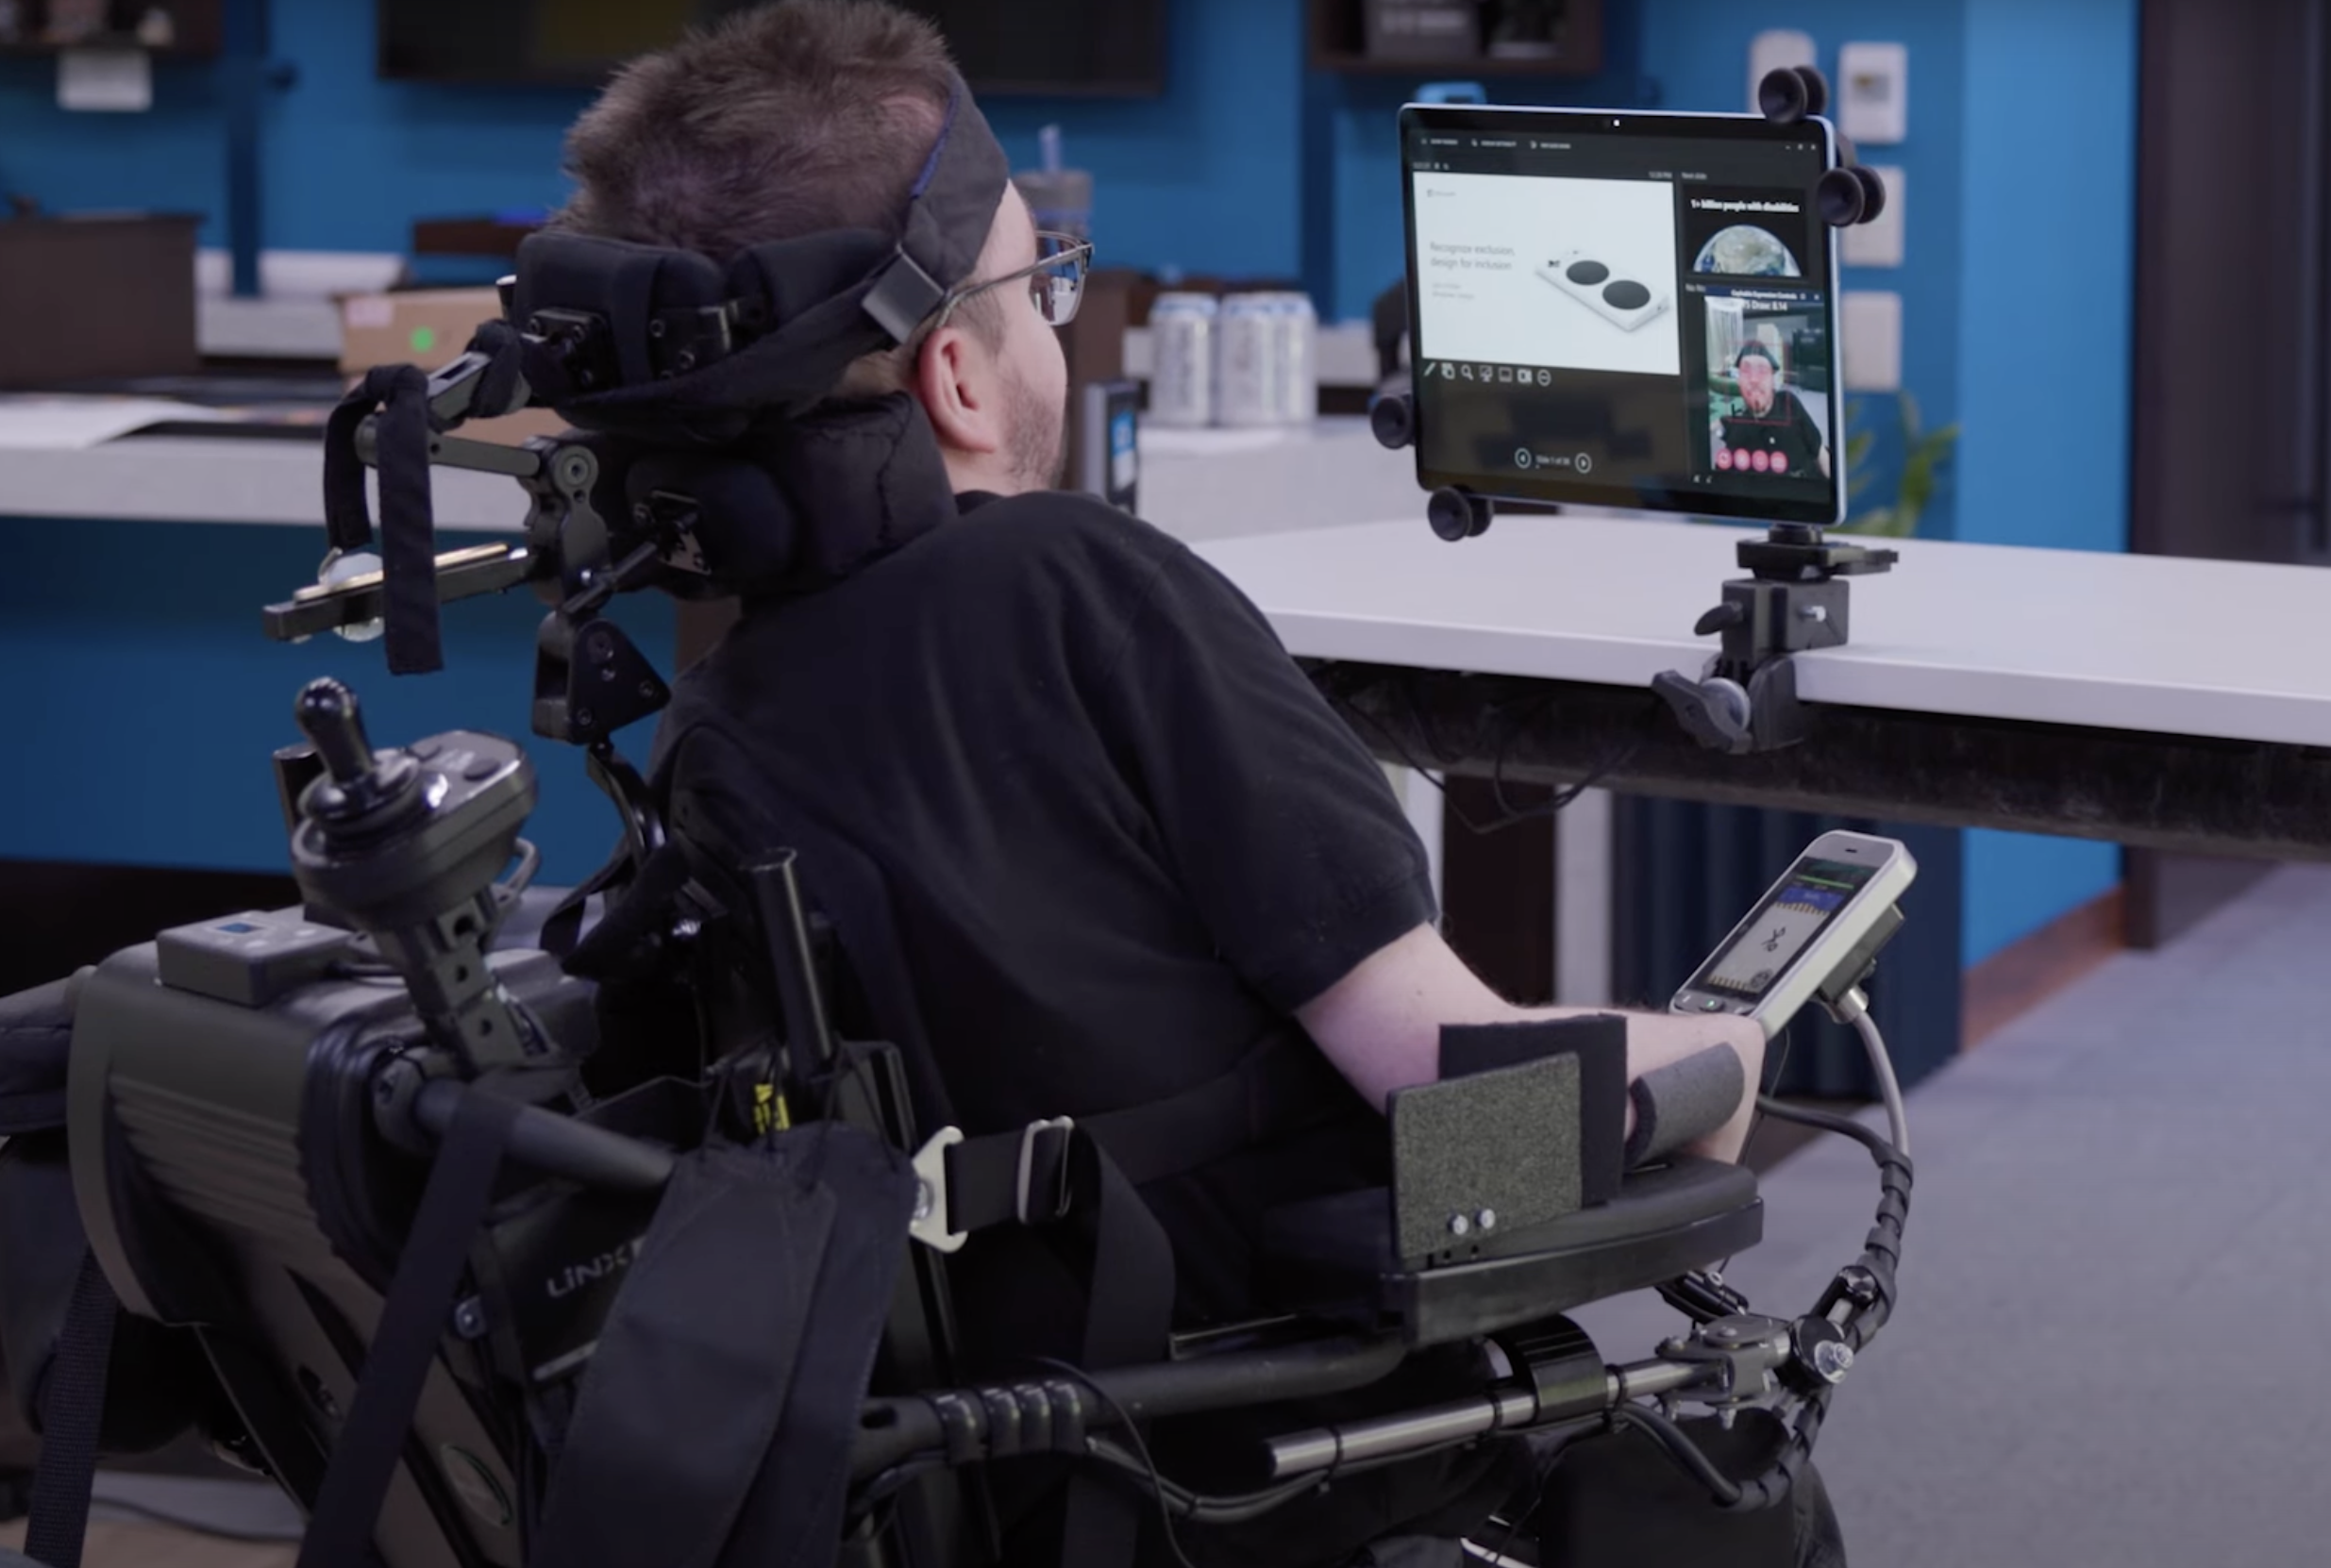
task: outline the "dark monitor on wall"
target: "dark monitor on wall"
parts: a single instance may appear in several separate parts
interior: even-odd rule
[[[676,42],[688,27],[756,7],[764,0],[378,0],[378,74],[385,78],[495,84],[598,85],[621,60]],[[1158,96],[1165,89],[1167,0],[902,0],[939,25],[975,92],[992,95]]]

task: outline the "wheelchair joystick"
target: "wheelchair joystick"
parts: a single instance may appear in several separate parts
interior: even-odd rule
[[[368,934],[406,984],[431,1034],[473,1073],[524,1059],[523,1031],[486,959],[487,945],[500,915],[494,884],[519,847],[519,833],[537,797],[533,768],[517,746],[500,737],[459,730],[424,740],[404,750],[375,751],[367,741],[356,695],[336,680],[324,677],[302,689],[293,716],[325,768],[299,794],[292,846],[293,874],[314,914]]]

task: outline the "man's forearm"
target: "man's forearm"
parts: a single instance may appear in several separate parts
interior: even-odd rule
[[[1350,1082],[1381,1109],[1393,1090],[1433,1080],[1438,1074],[1438,1030],[1447,1025],[1491,1024],[1619,1013],[1628,1022],[1628,1069],[1630,1080],[1718,1044],[1737,1053],[1749,1087],[1760,1081],[1765,1042],[1760,1026],[1745,1019],[1573,1008],[1525,1008],[1506,1002],[1479,980],[1431,926],[1420,926],[1370,958],[1330,991],[1297,1011],[1307,1030]],[[1720,1130],[1690,1146],[1693,1153],[1736,1159],[1745,1141],[1754,1096],[1748,1093],[1736,1115]]]

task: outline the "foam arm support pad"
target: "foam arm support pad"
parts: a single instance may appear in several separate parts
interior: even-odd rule
[[[1746,1092],[1745,1075],[1739,1058],[1731,1048],[1717,1044],[1639,1076],[1630,1087],[1637,1122],[1625,1148],[1625,1162],[1630,1168],[1671,1155],[1692,1142],[1718,1131],[1737,1110]]]

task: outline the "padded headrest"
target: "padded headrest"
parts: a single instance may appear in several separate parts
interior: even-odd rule
[[[692,597],[699,583],[708,595],[749,592],[751,585],[781,581],[791,570],[799,550],[797,518],[769,471],[759,464],[729,457],[683,455],[659,450],[635,458],[625,475],[626,499],[631,506],[666,504],[682,499],[695,509],[694,530],[699,552],[693,562],[667,558],[666,589]]]
[[[646,521],[689,513],[692,548],[666,552],[661,587],[679,597],[787,595],[815,592],[954,516],[952,490],[934,437],[919,405],[902,393],[867,402],[829,406],[809,418],[767,422],[729,448],[712,453],[610,440],[598,442],[609,490],[597,501],[616,536],[618,558],[638,542]]]

